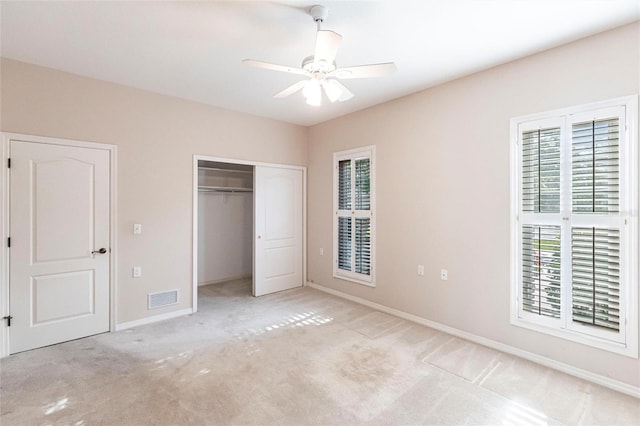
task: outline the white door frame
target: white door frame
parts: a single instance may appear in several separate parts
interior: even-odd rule
[[[9,203],[10,177],[8,162],[10,155],[10,140],[85,148],[101,149],[109,151],[110,163],[110,244],[111,251],[109,272],[110,276],[109,282],[110,310],[109,330],[114,332],[117,313],[116,299],[117,267],[117,235],[116,231],[117,193],[117,178],[116,174],[117,168],[117,146],[113,145],[22,134],[2,132],[0,184],[0,198],[2,205],[0,212],[0,296],[2,302],[0,306],[0,318],[10,314],[9,293],[9,260],[10,250],[7,246],[7,240],[10,236],[10,225],[9,221],[10,207]],[[10,328],[6,326],[6,321],[2,320],[0,327],[0,357],[6,357],[10,354],[9,339]]]
[[[254,166],[273,167],[298,170],[301,170],[303,179],[302,186],[302,217],[303,234],[302,237],[302,248],[303,252],[302,257],[302,275],[303,281],[302,286],[306,285],[307,251],[306,243],[307,233],[306,223],[307,217],[306,211],[307,205],[307,200],[306,196],[307,188],[307,168],[304,166],[299,166],[284,164],[260,162],[202,155],[193,155],[193,217],[192,221],[193,225],[192,232],[192,280],[193,288],[192,303],[193,313],[197,312],[198,306],[198,161],[208,161],[235,164]],[[252,240],[255,247],[255,229],[252,233],[253,238]]]

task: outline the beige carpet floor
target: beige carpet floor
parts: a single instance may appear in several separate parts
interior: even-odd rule
[[[640,423],[640,401],[579,379],[308,288],[302,288],[258,298],[250,297],[250,283],[245,280],[204,287],[200,291],[200,310],[197,314],[114,333],[109,333],[13,355],[0,361],[0,424],[5,425],[120,425],[243,424],[267,425],[288,424],[357,425],[465,424],[480,425],[521,424],[592,424],[611,425]]]

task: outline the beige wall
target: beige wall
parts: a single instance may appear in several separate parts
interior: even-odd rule
[[[121,323],[192,306],[192,159],[195,154],[305,166],[307,159],[307,128],[225,110],[14,61],[3,59],[1,63],[1,131],[113,144],[118,145],[118,227],[117,322]],[[178,288],[182,299],[180,305],[147,311],[147,293]],[[143,267],[143,278],[131,279],[131,269],[135,264]],[[142,223],[143,235],[133,237],[132,223]]]
[[[308,243],[308,278],[318,284],[372,301],[634,385],[640,385],[640,364],[637,360],[555,338],[509,325],[510,256],[509,223],[509,121],[511,117],[639,93],[639,24],[633,24],[504,65],[381,105],[312,127],[309,134]],[[376,145],[377,154],[377,288],[371,288],[332,278],[332,152],[370,144]],[[450,278],[446,282],[439,279],[440,268],[448,269]],[[417,264],[425,264],[425,277],[416,276]],[[325,256],[319,256],[319,248],[325,248]]]

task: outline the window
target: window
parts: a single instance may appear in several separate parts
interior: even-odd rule
[[[634,357],[638,356],[638,207],[637,96],[512,119],[512,257],[511,322],[516,325]]]
[[[334,277],[340,278],[375,287],[374,275],[375,265],[375,234],[374,217],[375,201],[374,146],[334,153]]]

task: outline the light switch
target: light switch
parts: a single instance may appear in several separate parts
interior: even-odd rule
[[[140,266],[134,266],[133,269],[132,274],[133,278],[140,278],[142,275],[142,271]]]
[[[133,229],[133,234],[136,235],[141,235],[142,233],[142,225],[140,224],[134,224]]]

